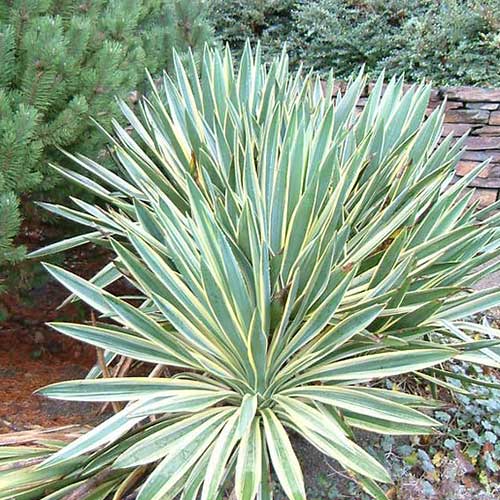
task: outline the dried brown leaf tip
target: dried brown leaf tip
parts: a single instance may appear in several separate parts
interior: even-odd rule
[[[343,264],[342,268],[341,268],[343,272],[347,273],[351,271],[355,263],[349,262],[344,265]]]
[[[290,287],[289,283],[288,285],[281,289],[275,293],[273,299],[278,302],[283,306],[284,306],[287,300],[290,288]]]

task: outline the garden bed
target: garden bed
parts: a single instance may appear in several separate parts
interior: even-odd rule
[[[67,296],[67,292],[36,264],[30,280],[33,284],[30,290],[3,293],[0,297],[0,306],[4,319],[0,334],[0,433],[36,425],[47,427],[76,423],[80,424],[91,423],[100,409],[97,407],[89,411],[89,405],[49,400],[32,394],[35,390],[48,384],[64,380],[84,377],[96,361],[96,352],[94,348],[53,331],[46,323],[57,320],[78,322],[89,318],[89,310],[81,302],[69,304],[62,308],[58,308]],[[68,252],[64,264],[83,276],[92,276],[106,259],[106,255],[91,247]],[[27,241],[29,246],[33,246],[33,241]]]

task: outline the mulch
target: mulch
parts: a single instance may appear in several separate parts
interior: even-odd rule
[[[51,321],[68,321],[81,322],[90,319],[90,310],[80,302],[72,303],[60,309],[58,307],[69,293],[35,264],[34,271],[43,278],[34,280],[39,283],[28,290],[14,290],[10,288],[0,296],[0,307],[5,318],[0,325],[0,433],[39,425],[45,427],[92,423],[99,411],[99,407],[86,404],[50,400],[33,394],[39,388],[52,383],[65,380],[83,378],[96,361],[96,352],[94,348],[55,332],[45,324]],[[61,265],[83,277],[90,277],[106,263],[109,256],[104,252],[88,245],[67,253]],[[39,246],[36,242],[29,242],[28,247]]]

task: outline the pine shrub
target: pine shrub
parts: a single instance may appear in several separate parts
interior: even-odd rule
[[[335,76],[346,79],[362,63],[368,72],[374,74],[385,68],[388,75],[404,73],[409,81],[417,82],[424,77],[439,85],[471,85],[500,86],[500,0],[443,0],[438,2],[431,0],[257,0],[246,2],[239,0],[214,0],[211,15],[217,35],[234,49],[240,51],[247,36],[253,41],[260,40],[265,47],[262,54],[269,59],[276,55],[286,42],[292,63],[295,67],[302,63],[321,72],[333,70]]]
[[[115,97],[125,97],[128,93],[141,90],[146,77],[145,68],[154,74],[171,64],[173,46],[197,52],[212,35],[203,18],[203,3],[159,0],[15,0],[1,3],[0,12],[0,161],[1,225],[4,230],[0,247],[0,263],[20,257],[20,251],[14,252],[9,242],[15,237],[20,221],[16,198],[40,197],[56,199],[68,195],[68,189],[55,172],[49,169],[49,162],[65,164],[65,157],[60,153],[59,148],[95,156],[110,165],[111,159],[104,147],[104,135],[91,123],[90,115],[105,128],[109,128],[113,117],[119,115]]]
[[[12,248],[12,242],[18,231],[20,226],[19,202],[13,193],[10,192],[0,193],[0,262],[14,263],[18,261],[24,253],[24,247]]]
[[[221,42],[229,45],[235,54],[241,54],[247,39],[253,42],[260,41],[264,56],[270,59],[280,52],[284,42],[289,41],[295,30],[294,24],[293,10],[297,4],[297,0],[212,0],[209,17]]]

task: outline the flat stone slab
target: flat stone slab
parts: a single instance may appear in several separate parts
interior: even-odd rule
[[[492,89],[459,86],[455,87],[444,87],[439,90],[440,95],[451,100],[459,100],[469,102],[500,102],[500,89]]]
[[[500,125],[500,111],[495,111],[490,114],[489,124],[492,125]]]
[[[490,116],[490,112],[486,110],[476,109],[456,109],[447,111],[444,119],[445,123],[461,123],[474,124],[472,123],[484,124],[488,123]]]
[[[478,151],[487,150],[493,150],[500,149],[500,137],[470,137],[466,140],[465,144],[468,150]]]
[[[481,127],[474,130],[473,133],[478,135],[481,136],[491,136],[496,137],[500,136],[500,124],[498,125],[489,125],[481,126]]]

